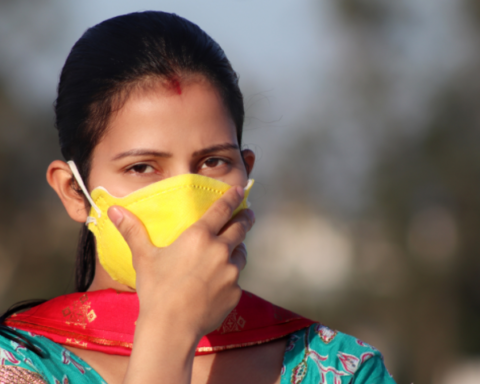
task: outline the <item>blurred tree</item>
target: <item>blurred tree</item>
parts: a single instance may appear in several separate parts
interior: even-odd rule
[[[387,2],[380,0],[338,0],[337,4],[342,16],[346,18],[349,23],[357,23],[373,29],[380,24],[388,23],[392,16],[392,6]]]
[[[426,383],[440,367],[462,353],[471,354],[480,352],[480,340],[478,328],[480,307],[480,288],[478,283],[480,276],[480,241],[476,231],[480,224],[480,147],[479,114],[474,101],[480,94],[476,82],[455,80],[451,89],[442,90],[432,108],[433,115],[424,134],[416,137],[408,136],[387,145],[380,159],[376,182],[376,198],[373,209],[381,218],[388,233],[387,237],[401,248],[409,263],[410,285],[404,309],[411,317],[410,326],[403,330],[405,347],[409,352],[409,366],[413,368],[413,380]],[[453,246],[445,243],[445,237],[452,236],[437,225],[443,214],[451,222],[453,231],[458,232],[458,238]],[[425,212],[441,212],[430,220],[418,221]],[[436,243],[440,250],[435,253],[435,245],[430,242]],[[424,240],[425,246],[415,245]]]

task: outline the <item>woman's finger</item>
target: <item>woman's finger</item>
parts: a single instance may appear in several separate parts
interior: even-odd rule
[[[143,224],[133,213],[122,207],[117,206],[113,206],[108,209],[108,215],[110,219],[116,227],[127,243],[134,257],[134,258],[151,248],[154,247]]]
[[[245,244],[242,242],[234,249],[232,253],[230,258],[230,262],[238,267],[239,271],[241,271],[245,268],[247,261],[247,250]]]
[[[211,206],[198,222],[200,225],[204,224],[213,235],[217,235],[225,225],[232,217],[234,210],[240,205],[243,200],[244,195],[244,191],[242,187],[239,186],[230,188],[226,193]]]
[[[255,221],[255,217],[253,211],[249,209],[246,209],[241,211],[225,225],[219,235],[220,238],[231,246],[230,250],[234,248],[239,244],[244,241],[247,233],[252,227]]]

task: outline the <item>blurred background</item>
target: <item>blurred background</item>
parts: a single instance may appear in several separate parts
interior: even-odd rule
[[[246,105],[245,146],[257,152],[256,183],[250,199],[258,220],[248,239],[249,263],[242,276],[241,286],[265,298],[346,333],[350,333],[379,348],[398,383],[468,384],[480,382],[480,67],[480,3],[475,0],[215,0],[97,1],[67,2],[59,0],[0,0],[0,253],[0,311],[23,299],[48,298],[72,292],[74,256],[79,225],[70,221],[44,177],[49,162],[60,157],[53,121],[52,106],[60,70],[71,46],[87,28],[114,15],[150,9],[174,12],[198,24],[222,45],[239,74]]]

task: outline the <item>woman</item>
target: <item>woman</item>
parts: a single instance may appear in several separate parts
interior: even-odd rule
[[[0,340],[0,377],[4,382],[75,383],[89,382],[128,383],[367,383],[393,383],[383,364],[380,352],[364,343],[275,306],[238,288],[238,277],[247,260],[243,240],[255,221],[253,212],[245,207],[245,197],[249,189],[248,177],[256,161],[253,152],[241,149],[244,108],[237,77],[221,48],[197,26],[175,15],[159,12],[143,12],[112,18],[88,30],[73,47],[62,71],[55,108],[61,151],[68,163],[58,160],[50,163],[46,178],[58,195],[72,219],[88,225],[83,227],[77,256],[76,293],[56,298],[41,304],[36,303],[18,306],[3,316]]]

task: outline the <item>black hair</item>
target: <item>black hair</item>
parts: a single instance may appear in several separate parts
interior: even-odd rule
[[[38,299],[36,300],[30,300],[24,301],[17,303],[12,306],[4,313],[0,317],[0,335],[8,339],[17,343],[22,346],[31,350],[38,355],[42,357],[46,357],[46,354],[28,338],[24,336],[17,331],[9,327],[4,324],[5,320],[12,315],[20,311],[25,310],[45,302],[46,300]]]
[[[236,127],[238,144],[241,145],[244,112],[243,97],[238,84],[238,77],[221,47],[197,25],[174,14],[155,11],[148,11],[119,16],[105,21],[87,30],[73,47],[61,72],[55,108],[56,119],[55,124],[58,131],[60,147],[65,160],[74,160],[87,187],[90,170],[92,152],[104,134],[111,114],[122,107],[130,92],[136,88],[154,81],[171,82],[181,82],[198,76],[211,83],[217,90]],[[75,287],[78,292],[86,291],[92,282],[95,272],[95,245],[92,233],[83,225],[80,234],[76,260]],[[81,193],[78,186],[72,177],[71,186]],[[3,325],[0,325],[0,334],[5,335]],[[5,319],[5,315],[0,318],[0,324]]]

